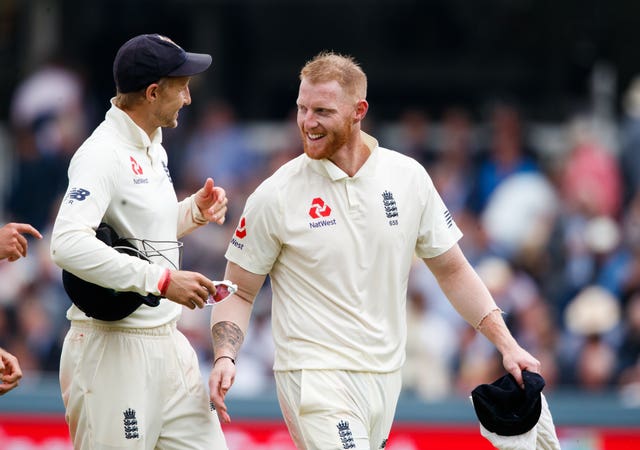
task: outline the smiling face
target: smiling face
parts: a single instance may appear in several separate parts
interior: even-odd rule
[[[348,151],[349,145],[359,131],[356,125],[360,121],[357,117],[357,102],[347,95],[337,81],[320,82],[314,84],[304,77],[300,84],[299,93],[297,101],[297,122],[302,138],[305,153],[312,159],[334,159],[339,153]]]
[[[179,111],[182,107],[191,103],[189,87],[190,77],[170,77],[162,80],[159,84],[157,92],[158,98],[153,113],[153,118],[156,126],[159,127],[173,128],[177,127]]]

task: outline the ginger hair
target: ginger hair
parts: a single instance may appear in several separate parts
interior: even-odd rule
[[[363,70],[353,57],[329,51],[322,51],[305,64],[300,73],[300,80],[306,79],[313,84],[335,81],[351,96],[356,100],[366,99],[367,89],[367,78]]]

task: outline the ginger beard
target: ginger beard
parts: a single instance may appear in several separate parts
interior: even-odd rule
[[[341,148],[346,148],[353,130],[352,124],[347,122],[342,125],[339,129],[327,132],[315,132],[305,131],[301,126],[300,130],[305,154],[312,159],[320,160],[321,159],[331,159]],[[314,140],[310,138],[309,135],[317,135],[322,135],[322,137]]]

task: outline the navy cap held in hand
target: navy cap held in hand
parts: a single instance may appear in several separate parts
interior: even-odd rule
[[[488,430],[502,436],[513,436],[523,434],[532,429],[538,422],[541,412],[541,393],[545,383],[543,377],[539,374],[523,370],[522,375],[524,383],[524,389],[519,386],[511,374],[507,374],[490,384],[482,384],[476,387],[472,392],[473,405],[477,416],[481,424]]]

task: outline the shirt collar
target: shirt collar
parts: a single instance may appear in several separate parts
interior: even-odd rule
[[[153,134],[151,138],[147,135],[145,131],[136,124],[127,113],[115,105],[115,96],[110,100],[112,107],[106,112],[106,119],[114,123],[124,138],[137,147],[147,148],[153,145],[158,145],[162,143],[162,130],[159,126]]]

